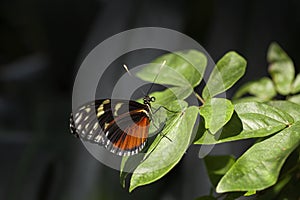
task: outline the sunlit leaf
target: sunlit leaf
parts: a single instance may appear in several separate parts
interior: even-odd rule
[[[262,101],[266,101],[272,99],[275,95],[276,97],[276,91],[273,83],[272,80],[266,77],[265,77],[255,81],[254,81],[247,83],[238,89],[233,98],[234,99],[241,98],[242,96],[246,94],[250,94],[255,96],[259,98]]]
[[[284,50],[275,42],[273,42],[269,47],[267,55],[267,59],[269,63],[277,62],[282,61],[291,60]]]
[[[206,156],[204,159],[204,161],[209,178],[213,186],[216,187],[219,181],[222,177],[230,168],[234,163],[235,162],[235,158],[231,156],[224,155],[220,155],[218,156]]]
[[[300,94],[292,96],[291,96],[286,99],[289,101],[300,105]]]
[[[300,143],[300,123],[299,121],[294,124],[271,137],[261,142],[255,144],[244,153],[235,163],[231,168],[223,177],[220,181],[217,187],[216,191],[220,193],[232,191],[257,191],[262,190],[271,186],[276,183],[280,170],[284,162],[289,155]]]
[[[279,109],[284,111],[289,114],[289,115],[293,117],[294,121],[300,121],[300,105],[292,102],[282,100],[278,100],[276,101],[272,101],[268,102],[268,104]]]
[[[300,91],[300,74],[297,74],[297,75],[292,85],[291,93],[294,94],[299,93]]]
[[[217,62],[217,63],[210,76],[202,93],[202,97],[206,100],[207,99],[215,96],[225,91],[231,87],[244,75],[246,67],[246,60],[235,52],[230,52],[226,54]]]
[[[246,196],[250,196],[256,194],[256,191],[255,190],[251,191],[252,190],[248,191],[243,195]]]
[[[295,73],[294,66],[292,62],[293,61],[282,61],[280,62],[276,62],[271,64],[269,68],[269,72],[275,84],[275,87],[279,94],[286,95],[287,95],[291,92],[293,80],[294,80]]]
[[[200,113],[203,117],[205,120],[205,128],[210,130],[209,131],[213,134],[214,134],[228,122],[233,114],[234,108],[230,100],[229,100],[222,98],[213,98],[208,100],[207,100],[204,105],[200,108]]]
[[[219,132],[214,135],[211,134],[207,131],[200,128],[198,131],[198,135],[199,139],[193,143],[197,144],[213,144],[226,142],[233,141],[250,138],[263,137],[273,134],[285,128],[290,125],[294,122],[293,118],[285,112],[274,107],[270,106],[266,104],[254,102],[247,102],[245,103],[240,103],[235,105],[235,112],[237,113],[236,117],[235,114],[226,125]]]
[[[156,76],[158,76],[154,83],[170,85],[187,88],[189,86],[192,88],[198,85],[201,81],[207,64],[207,60],[206,56],[202,53],[198,51],[194,50],[187,51],[175,52],[161,56],[156,59],[150,64],[146,66],[140,71],[135,75],[143,80],[153,82]],[[166,61],[165,65],[162,68],[161,65]]]
[[[156,98],[155,103],[154,101],[153,105],[158,104],[162,105],[166,105],[171,102],[175,100],[183,100],[185,99],[192,94],[193,90],[191,87],[183,88],[185,87],[171,87],[161,91],[159,91],[151,93],[150,96],[152,96]]]
[[[180,160],[186,151],[189,146],[191,142],[193,134],[193,128],[197,118],[198,112],[198,108],[193,106],[189,107],[181,113],[176,113],[172,119],[168,120],[165,128],[152,144],[149,149],[147,153],[143,162],[135,169],[131,178],[130,185],[130,191],[134,190],[136,187],[151,183],[160,178],[170,171]]]

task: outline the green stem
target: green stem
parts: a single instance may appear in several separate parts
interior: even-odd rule
[[[194,91],[194,94],[201,103],[204,104],[205,102],[203,98],[198,94]]]

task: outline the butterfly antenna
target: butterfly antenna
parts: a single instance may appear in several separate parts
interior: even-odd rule
[[[129,70],[126,64],[123,64],[124,69],[125,69],[130,76],[133,77],[133,76]],[[146,93],[141,89],[141,91],[145,97]]]
[[[159,71],[156,75],[147,93],[147,95],[148,95],[153,87],[153,86],[155,83],[155,82],[157,79],[163,67],[166,63],[166,60],[164,60],[160,67]]]
[[[126,64],[123,64],[123,66],[127,72],[131,77],[133,77],[128,68]]]

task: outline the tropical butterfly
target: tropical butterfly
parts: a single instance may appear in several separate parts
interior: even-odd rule
[[[70,127],[71,133],[85,141],[87,141],[101,145],[113,153],[122,156],[127,156],[136,154],[144,148],[148,137],[150,121],[151,121],[151,102],[155,102],[155,97],[151,97],[147,95],[143,98],[143,104],[130,100],[122,100],[108,99],[98,100],[85,104],[78,109],[75,113],[71,114],[70,121]]]
[[[152,118],[151,103],[155,101],[155,97],[150,97],[149,95],[145,95],[143,99],[143,104],[130,100],[124,100],[108,99],[96,100],[85,104],[78,108],[70,117],[70,130],[72,134],[84,140],[104,146],[108,150],[113,153],[122,156],[127,156],[136,154],[142,150],[145,147],[149,133],[150,122]],[[127,72],[131,75],[126,65],[123,65]],[[166,61],[163,61],[160,70],[165,65]],[[153,83],[155,82],[159,74],[159,72],[154,79]],[[148,94],[151,90],[153,85],[152,84],[147,93]]]

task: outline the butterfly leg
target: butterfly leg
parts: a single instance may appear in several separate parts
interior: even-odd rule
[[[152,112],[152,114],[154,114],[162,108],[163,108],[168,111],[172,113],[177,113],[181,111],[174,111],[170,110],[164,106],[159,106],[157,109]]]

